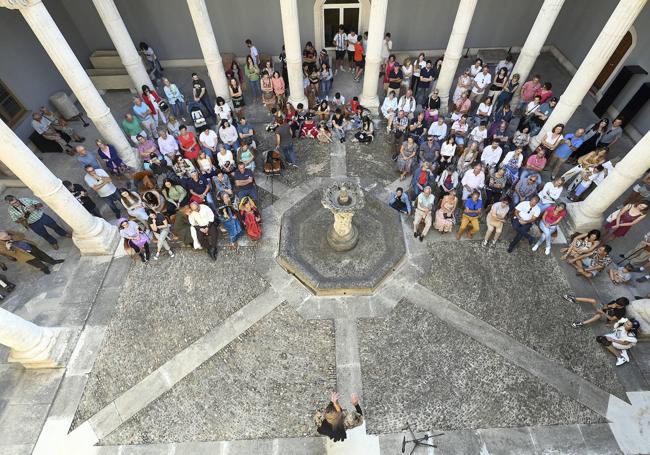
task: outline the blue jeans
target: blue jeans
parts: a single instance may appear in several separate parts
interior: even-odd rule
[[[540,221],[539,225],[540,231],[541,229],[542,234],[537,242],[537,245],[541,245],[545,240],[546,248],[550,249],[551,247],[552,234],[558,229],[556,225],[551,226],[547,226],[544,221]]]
[[[178,100],[174,103],[170,103],[170,106],[173,114],[176,118],[180,119],[181,117],[185,117],[185,116],[187,112],[186,103],[183,101]]]
[[[255,81],[249,80],[249,85],[250,85],[253,96],[254,97],[260,97],[262,96],[261,91],[260,81],[259,79]]]
[[[50,235],[46,228],[49,228],[53,230],[60,236],[67,236],[70,234],[59,226],[54,219],[47,215],[48,214],[43,213],[42,217],[38,220],[30,224],[29,225],[30,229],[35,233],[45,239],[49,244],[54,245],[58,243],[56,239]]]
[[[321,80],[320,83],[320,94],[321,98],[325,98],[329,93],[331,89],[332,85],[332,79],[328,80]]]
[[[117,191],[116,191],[110,195],[103,197],[102,198],[111,209],[115,215],[116,218],[120,218],[121,213],[119,208],[117,204],[120,200],[120,198]]]
[[[281,146],[281,150],[286,161],[290,164],[297,164],[297,159],[293,144],[294,143],[290,143],[290,144],[283,145]]]

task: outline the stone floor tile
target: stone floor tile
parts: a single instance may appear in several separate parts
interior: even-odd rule
[[[557,426],[549,426],[529,427],[536,450],[541,453],[554,453],[579,454],[585,452],[586,446],[579,428],[577,425],[561,425]]]
[[[32,444],[7,445],[3,445],[0,441],[0,452],[3,455],[31,455],[34,445]]]
[[[608,424],[581,424],[577,426],[580,430],[587,449],[586,451],[586,455],[623,455]]]
[[[494,429],[481,429],[477,431],[478,434],[486,451],[491,455],[537,455],[533,441],[528,428],[496,428]]]
[[[20,445],[35,444],[48,412],[50,404],[8,404],[2,411],[0,418],[0,438],[1,444],[10,445]]]
[[[40,370],[36,369],[26,370],[18,383],[10,400],[11,404],[49,404],[53,401],[65,371],[63,368],[57,369],[46,369]]]

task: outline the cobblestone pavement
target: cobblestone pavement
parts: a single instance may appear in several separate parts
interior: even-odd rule
[[[102,444],[144,444],[154,442],[170,442],[312,436],[316,434],[311,418],[315,409],[323,404],[330,391],[336,389],[336,368],[334,354],[334,321],[306,321],[291,308],[284,305],[277,308],[226,348],[104,440]]]
[[[510,336],[546,356],[605,390],[619,396],[624,396],[624,391],[617,379],[611,357],[595,341],[590,330],[572,328],[570,323],[587,315],[580,308],[563,300],[560,296],[570,289],[564,274],[559,268],[555,259],[520,247],[515,254],[508,254],[505,250],[507,244],[502,241],[494,248],[484,248],[479,240],[458,242],[449,237],[446,242],[437,242],[430,247],[432,264],[429,272],[420,280],[424,286],[506,333]]]
[[[255,252],[253,248],[241,248],[236,252],[225,250],[219,251],[219,261],[215,263],[203,252],[197,252],[187,249],[179,250],[173,259],[162,252],[160,260],[144,264],[135,260],[123,287],[116,313],[109,327],[99,355],[95,363],[78,410],[76,423],[83,421],[98,411],[116,397],[131,387],[171,357],[261,293],[267,285],[254,271]]]
[[[369,432],[375,434],[396,432],[402,429],[407,421],[419,429],[455,430],[469,428],[483,428],[601,422],[602,418],[575,401],[567,398],[562,394],[472,339],[456,332],[437,318],[407,301],[402,301],[388,317],[380,319],[362,319],[358,321],[361,366],[368,427]]]

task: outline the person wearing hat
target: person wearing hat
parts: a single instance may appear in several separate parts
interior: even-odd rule
[[[33,243],[26,240],[23,234],[10,231],[0,231],[0,255],[7,257],[12,261],[26,263],[40,270],[46,274],[51,274],[47,264],[56,265],[65,261],[62,259],[54,259],[40,249]]]
[[[58,225],[55,220],[43,212],[43,205],[39,200],[28,198],[17,198],[12,195],[7,195],[4,199],[9,205],[8,211],[9,215],[14,222],[21,225],[37,234],[47,241],[55,250],[59,248],[57,240],[51,235],[46,228],[53,229],[60,237],[71,237],[71,234]]]

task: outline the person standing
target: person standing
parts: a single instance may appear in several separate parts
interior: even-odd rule
[[[154,113],[150,109],[148,105],[144,103],[140,97],[133,97],[133,106],[132,108],[140,124],[147,132],[148,136],[154,138],[154,139],[158,137],[156,122],[154,118]],[[137,135],[136,137],[136,144],[137,142]],[[124,121],[123,124],[124,127]]]
[[[260,63],[259,51],[258,50],[253,44],[252,40],[250,39],[246,39],[245,42],[246,47],[249,49],[249,54],[252,59],[254,63],[254,64],[259,65]]]
[[[187,112],[184,96],[177,86],[176,84],[170,82],[168,78],[163,78],[163,90],[171,108],[173,115],[178,118],[185,122],[185,116]]]
[[[197,103],[204,108],[206,112],[209,117],[216,118],[213,109],[213,105],[211,101],[207,91],[207,87],[203,79],[199,78],[198,73],[192,73],[192,84],[193,98],[195,103]]]
[[[215,222],[215,216],[213,211],[207,205],[196,202],[190,202],[190,208],[191,212],[188,217],[189,222],[196,230],[197,238],[202,248],[206,249],[210,258],[216,261],[217,253],[217,243],[218,231]]]
[[[131,140],[133,144],[138,145],[137,137],[142,136],[146,137],[147,135],[146,131],[143,129],[138,117],[134,117],[131,113],[127,113],[121,123],[122,129]]]
[[[293,138],[289,122],[284,122],[275,130],[276,142],[276,150],[281,151],[288,165],[293,167],[297,167],[297,159],[294,147]]]
[[[86,165],[90,165],[96,168],[101,168],[100,164],[94,155],[86,150],[85,146],[81,145],[77,145],[75,148],[76,156],[77,161],[85,167]]]
[[[481,73],[478,73],[474,78],[472,82],[472,87],[469,98],[473,102],[480,103],[483,98],[486,89],[492,82],[492,77],[488,67],[484,66]]]
[[[117,204],[121,201],[116,187],[112,182],[111,177],[102,169],[96,169],[91,166],[86,166],[85,169],[86,173],[84,180],[87,185],[97,192],[97,193],[109,206],[115,215],[116,218],[120,218],[121,214]]]
[[[96,206],[93,200],[89,197],[87,192],[83,186],[79,184],[75,183],[74,184],[67,180],[62,182],[62,183],[73,195],[83,206],[86,210],[94,216],[101,218],[101,215]]]
[[[26,240],[23,234],[7,231],[0,231],[0,255],[9,258],[10,260],[28,264],[40,270],[45,274],[51,274],[47,264],[54,265],[65,261],[62,259],[54,259],[40,249],[33,243]]]
[[[69,141],[71,138],[66,141],[63,137],[52,125],[52,123],[39,112],[34,112],[32,115],[32,120],[31,124],[34,130],[45,139],[56,142],[60,147],[68,153],[72,153],[72,147]]]
[[[342,67],[346,51],[347,34],[344,31],[344,27],[341,23],[339,26],[337,34],[333,37],[333,44],[335,48],[335,69],[334,74],[335,76],[340,68],[341,72],[346,70]]]
[[[414,229],[414,237],[418,238],[422,242],[424,238],[427,234],[432,224],[432,215],[435,199],[430,186],[425,186],[422,192],[416,197],[415,204],[416,207],[413,225]],[[420,226],[421,222],[424,222],[424,227],[420,232]]]
[[[534,196],[528,201],[521,202],[514,208],[514,216],[512,220],[512,225],[516,233],[516,235],[510,243],[507,250],[510,254],[521,239],[526,238],[531,246],[533,245],[534,239],[529,232],[534,223],[536,222],[540,215],[540,210],[538,206],[539,200],[539,196]]]
[[[55,250],[59,249],[58,243],[56,239],[50,235],[46,228],[53,229],[60,237],[71,237],[72,235],[57,224],[55,220],[43,212],[43,205],[39,200],[24,197],[19,199],[12,195],[8,195],[3,199],[9,204],[8,211],[9,215],[13,222],[21,225],[37,234],[47,241]]]

